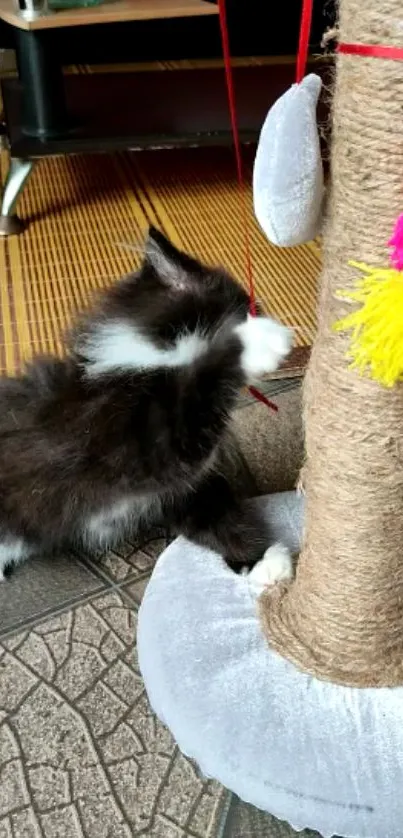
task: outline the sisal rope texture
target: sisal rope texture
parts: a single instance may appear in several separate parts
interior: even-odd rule
[[[337,298],[336,291],[351,288],[357,273],[347,264],[351,258],[378,266],[388,265],[387,243],[397,217],[403,210],[403,62],[346,55],[337,56],[333,112],[333,134],[331,154],[331,191],[324,237],[324,260],[317,335],[306,379],[304,397],[306,437],[306,462],[304,468],[306,511],[304,542],[294,582],[264,593],[260,601],[261,619],[270,645],[304,671],[336,683],[360,687],[403,685],[403,385],[389,390],[349,369],[346,353],[350,335],[333,332],[332,325],[352,309],[348,303]],[[344,42],[402,46],[401,0],[339,0],[339,39]]]

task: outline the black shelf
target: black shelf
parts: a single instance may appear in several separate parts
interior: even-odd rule
[[[15,79],[4,79],[1,85],[11,155],[15,157],[43,157],[48,155],[102,152],[125,149],[142,149],[227,144],[232,142],[223,69],[206,69],[199,70],[183,70],[65,76],[65,92],[69,129],[65,134],[46,138],[29,137],[23,133],[22,92],[20,82]],[[292,64],[253,66],[235,68],[234,73],[237,96],[239,129],[243,143],[256,141],[269,107],[293,81],[294,69]]]

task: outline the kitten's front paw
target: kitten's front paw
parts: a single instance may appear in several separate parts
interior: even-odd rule
[[[293,565],[291,555],[288,549],[283,544],[275,544],[266,550],[263,559],[254,566],[248,575],[248,579],[256,586],[261,587],[272,586],[278,582],[292,579],[293,575]]]
[[[241,340],[244,348],[241,357],[241,363],[249,384],[267,373],[274,372],[290,352],[293,340],[293,334],[291,330],[269,317],[254,317],[249,315],[243,323],[235,327],[235,332]]]

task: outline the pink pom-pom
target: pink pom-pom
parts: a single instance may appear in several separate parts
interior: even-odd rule
[[[403,214],[398,217],[395,227],[393,235],[387,245],[393,249],[390,255],[390,263],[396,270],[403,270]]]

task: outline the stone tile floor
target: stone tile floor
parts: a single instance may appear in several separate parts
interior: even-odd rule
[[[137,610],[156,558],[167,542],[167,532],[156,531],[140,542],[122,544],[119,549],[99,556],[69,555],[28,563],[18,569],[0,588],[0,838],[129,838],[134,835],[149,838],[246,838],[290,838],[295,834],[289,827],[238,803],[219,784],[202,777],[195,766],[180,754],[172,738],[150,710],[138,668],[135,647]],[[238,476],[249,492],[289,488],[295,480],[302,457],[302,440],[299,390],[285,382],[277,385],[280,416],[267,420],[267,433],[262,432],[263,415],[261,405],[243,406],[236,417],[235,430],[239,446]],[[271,471],[258,470],[256,486],[254,463],[265,460],[271,465]]]

